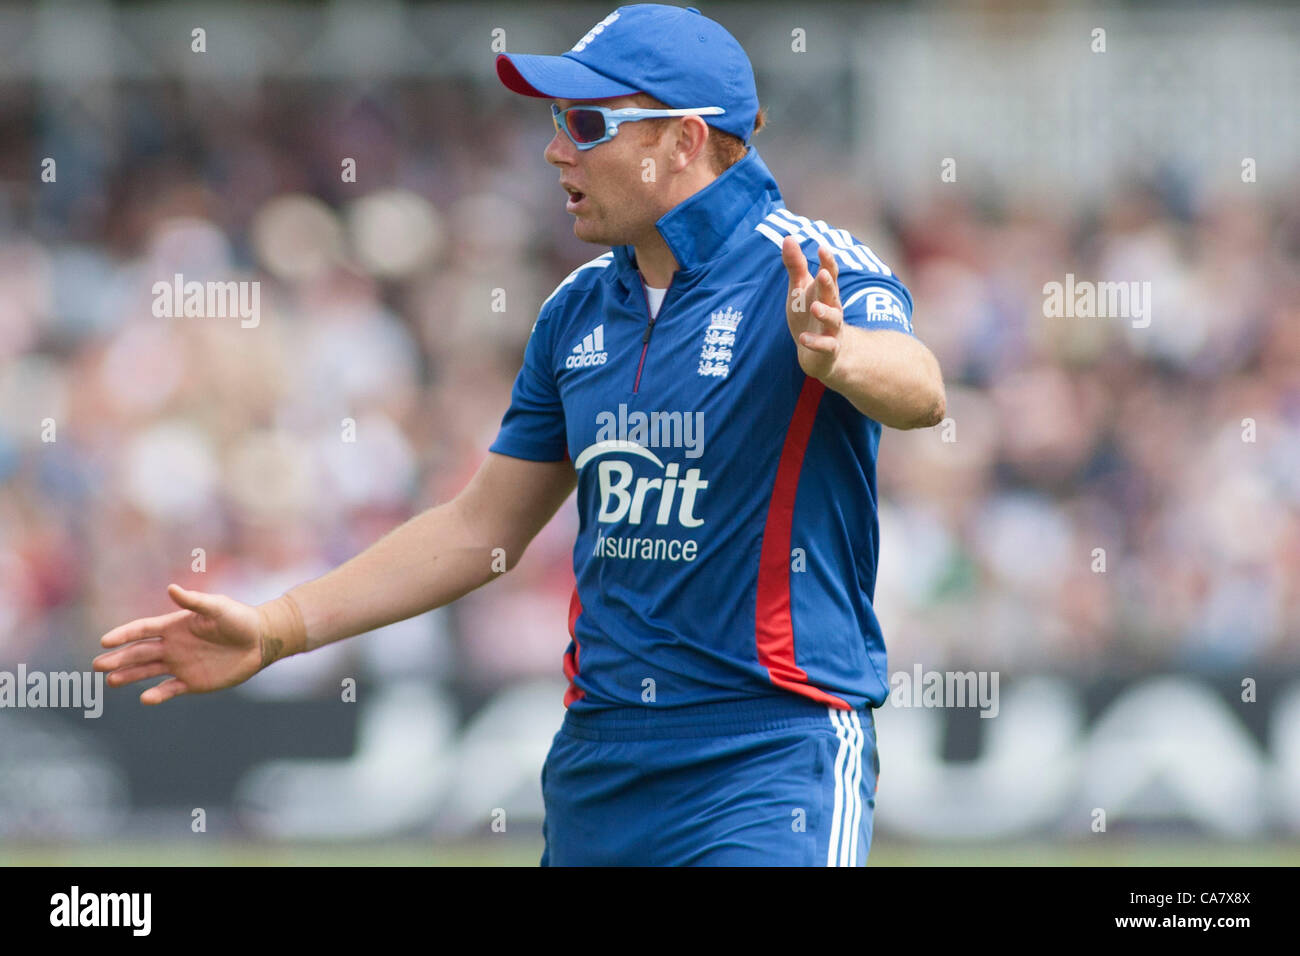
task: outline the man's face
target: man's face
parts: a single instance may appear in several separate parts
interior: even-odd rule
[[[579,150],[563,131],[557,131],[545,151],[546,160],[559,168],[561,183],[582,197],[565,193],[567,210],[575,217],[574,232],[577,237],[588,242],[611,246],[635,243],[654,228],[654,224],[666,210],[659,209],[657,182],[653,172],[664,165],[672,128],[667,129],[658,143],[643,145],[648,131],[644,122],[622,124],[613,139],[586,150]],[[595,101],[554,100],[558,109],[590,104],[616,109],[638,105],[632,95]],[[647,158],[655,160],[653,166],[644,163]]]

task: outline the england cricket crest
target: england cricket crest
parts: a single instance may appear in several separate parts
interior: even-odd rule
[[[730,307],[711,313],[709,324],[705,332],[697,371],[700,376],[726,378],[729,373],[732,355],[739,323],[743,317],[743,313]]]

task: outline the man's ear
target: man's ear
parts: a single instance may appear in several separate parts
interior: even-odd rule
[[[678,138],[677,150],[683,159],[681,166],[683,169],[707,148],[707,142],[710,130],[707,124],[698,116],[683,117]]]

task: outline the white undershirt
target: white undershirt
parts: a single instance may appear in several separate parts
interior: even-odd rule
[[[667,290],[666,288],[655,288],[643,284],[645,289],[651,317],[656,318],[661,305]]]

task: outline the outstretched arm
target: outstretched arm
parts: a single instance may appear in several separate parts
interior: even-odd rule
[[[457,497],[414,517],[353,558],[319,578],[296,587],[274,600],[253,608],[223,595],[186,590],[171,584],[167,594],[183,609],[166,615],[136,620],[105,633],[100,645],[111,650],[94,658],[93,669],[108,672],[107,682],[113,687],[169,673],[171,678],[141,693],[141,702],[155,705],[183,693],[209,692],[241,683],[274,661],[440,607],[500,576],[493,568],[495,548],[504,549],[506,569],[514,567],[527,546],[573,490],[577,477],[570,462],[532,462],[492,453]]]

